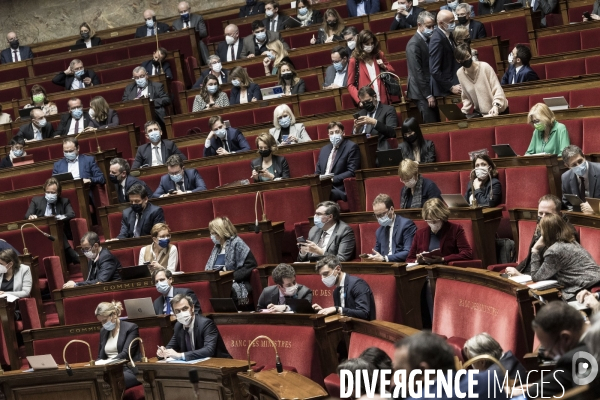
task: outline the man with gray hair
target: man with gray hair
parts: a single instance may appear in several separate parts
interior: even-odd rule
[[[181,18],[175,20],[172,25],[174,30],[179,30],[193,28],[197,31],[200,39],[208,36],[206,25],[201,15],[191,13],[191,7],[189,1],[181,1],[178,5],[178,12]]]
[[[586,198],[600,198],[600,163],[587,162],[581,149],[575,145],[569,145],[563,149],[562,154],[563,161],[565,165],[569,170],[562,175],[562,191],[563,195],[562,199],[563,207],[574,211],[580,211],[586,214],[592,214],[599,211],[592,209]],[[566,195],[574,195],[578,197],[582,204],[572,204]]]
[[[146,70],[144,67],[139,66],[135,68],[134,67],[132,79],[135,81],[125,88],[122,100],[123,102],[143,98],[147,98],[153,102],[157,116],[158,116],[161,121],[165,118],[165,107],[169,105],[171,102],[170,98],[166,92],[162,83],[158,82],[150,81]]]
[[[527,370],[510,350],[504,352],[500,344],[489,334],[484,332],[476,335],[467,340],[462,348],[467,361],[475,357],[485,355],[493,357],[504,367],[508,374],[509,378],[514,380],[518,373],[520,380],[525,380],[527,375]],[[484,359],[479,361],[475,361],[473,364],[474,369],[481,371],[487,370],[500,372],[499,366],[490,360]]]
[[[169,26],[164,23],[156,21],[156,15],[154,11],[150,9],[144,10],[143,16],[145,21],[145,25],[137,28],[135,33],[134,38],[138,38],[152,36],[159,34],[165,33],[169,31]]]
[[[217,55],[211,55],[208,59],[208,65],[209,69],[204,70],[201,74],[200,78],[196,81],[192,87],[193,89],[200,88],[208,75],[211,74],[218,78],[219,84],[224,84],[228,82],[228,70],[222,69],[221,58]]]
[[[395,30],[412,28],[417,26],[417,18],[420,13],[424,11],[424,9],[416,6],[413,6],[413,2],[408,0],[399,0],[392,5],[392,9],[395,9],[397,13],[391,25],[390,30],[393,31]]]
[[[58,73],[53,79],[52,82],[57,85],[62,86],[67,90],[74,90],[81,89],[98,85],[101,83],[94,71],[85,69],[82,61],[78,59],[73,59],[68,68],[63,72]]]
[[[469,29],[470,39],[473,40],[484,38],[487,36],[485,28],[483,24],[475,19],[471,19],[471,6],[467,3],[462,3],[457,6],[455,11],[457,16],[458,24],[463,26]]]
[[[129,197],[127,194],[128,190],[135,184],[139,184],[145,187],[149,197],[152,197],[153,193],[146,183],[134,177],[129,175],[130,171],[130,167],[128,162],[122,158],[114,158],[110,161],[109,174],[109,179],[115,186],[115,190],[119,203],[129,203]]]

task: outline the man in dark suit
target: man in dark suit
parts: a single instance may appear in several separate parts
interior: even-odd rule
[[[191,8],[189,2],[185,1],[181,1],[178,5],[178,10],[180,15],[180,19],[176,19],[173,23],[174,30],[180,30],[185,29],[194,28],[198,34],[199,38],[201,39],[209,35],[208,34],[205,22],[202,16],[197,14],[191,14]]]
[[[167,159],[173,155],[176,154],[183,158],[183,161],[187,159],[179,149],[175,143],[166,139],[161,139],[162,135],[162,131],[158,122],[152,121],[147,121],[144,127],[146,139],[150,142],[143,145],[139,146],[131,169],[136,169],[141,167],[148,166],[164,165]]]
[[[52,80],[53,83],[57,85],[65,88],[65,90],[76,90],[91,87],[95,85],[99,85],[101,83],[94,71],[84,68],[82,61],[78,59],[71,60],[70,67],[63,72],[58,73]]]
[[[73,135],[75,136],[80,133],[86,128],[92,124],[89,114],[83,110],[83,106],[80,99],[76,98],[73,98],[68,101],[69,112],[62,114],[57,130],[54,132],[54,136],[69,136]]]
[[[228,352],[221,336],[216,326],[213,321],[196,313],[194,309],[193,300],[188,296],[178,294],[172,299],[171,304],[173,311],[177,318],[174,328],[174,334],[166,347],[158,347],[157,356],[165,358],[168,357],[188,361],[210,357],[211,358],[232,358]],[[191,327],[193,333],[191,336],[188,331]]]
[[[133,69],[133,78],[135,81],[126,87],[122,98],[122,102],[138,99],[144,97],[148,98],[154,103],[156,114],[160,119],[164,119],[166,114],[165,107],[171,103],[170,97],[165,91],[163,84],[159,82],[155,82],[148,80],[146,68],[140,66]]]
[[[440,118],[435,97],[432,93],[431,84],[429,45],[430,38],[433,33],[435,25],[434,16],[426,10],[418,15],[417,20],[418,27],[416,33],[409,41],[406,48],[406,55],[408,71],[407,88],[407,94],[409,98],[416,102],[424,123],[430,123],[439,122]]]
[[[280,40],[286,50],[290,50],[288,44],[282,40],[280,33],[281,32],[267,31],[263,22],[259,20],[252,21],[252,28],[253,34],[244,38],[242,43],[243,49],[241,55],[242,58],[251,58],[257,56],[262,56],[266,55],[267,51],[266,45],[276,40]]]
[[[312,303],[313,291],[307,287],[296,283],[296,276],[294,268],[290,265],[281,263],[272,271],[272,278],[276,285],[269,286],[264,289],[260,295],[257,306],[257,311],[265,309],[274,312],[281,312],[290,311],[290,307],[286,303],[286,298],[305,299]]]
[[[52,175],[62,174],[69,172],[72,174],[74,179],[82,179],[84,183],[101,184],[105,184],[105,178],[102,172],[98,166],[94,157],[83,154],[79,154],[79,149],[78,140],[74,137],[68,137],[63,140],[63,152],[65,157],[55,162],[53,168]]]
[[[353,230],[345,223],[339,219],[340,215],[340,209],[338,204],[332,201],[326,201],[318,204],[315,212],[314,221],[314,226],[310,229],[307,241],[298,243],[300,251],[298,257],[298,261],[303,262],[331,255],[337,256],[341,261],[348,261],[354,259],[356,243]]]
[[[71,288],[76,286],[93,285],[99,283],[115,281],[119,281],[120,277],[118,271],[122,266],[118,259],[106,248],[100,247],[100,240],[97,233],[90,231],[83,235],[81,239],[81,249],[88,260],[88,275],[86,280],[81,282],[67,281],[62,288]]]
[[[0,52],[0,63],[2,64],[22,61],[28,59],[33,58],[33,54],[30,47],[26,46],[19,46],[19,40],[15,32],[9,32],[7,35],[7,41],[10,47]]]
[[[502,85],[519,83],[539,80],[539,76],[537,74],[529,65],[532,56],[529,47],[522,44],[517,44],[509,56],[509,67],[503,76],[501,82]]]
[[[135,33],[134,38],[138,38],[150,36],[155,36],[156,33],[161,34],[168,32],[170,28],[167,24],[160,22],[156,22],[155,12],[149,8],[148,10],[144,11],[143,16],[145,21],[145,25],[137,28]]]
[[[128,162],[122,158],[114,158],[110,161],[109,174],[109,181],[115,185],[115,191],[117,194],[118,203],[129,203],[129,198],[127,193],[134,184],[139,184],[144,186],[149,196],[152,197],[153,192],[147,185],[145,182],[129,175],[130,171],[130,167]]]
[[[336,88],[347,87],[348,66],[349,54],[345,46],[335,46],[331,52],[331,59],[333,64],[328,67],[325,73],[324,85],[324,89],[332,89]]]
[[[26,141],[47,139],[54,136],[54,130],[51,123],[47,122],[44,112],[41,109],[35,108],[30,111],[31,122],[20,126],[17,136],[21,136]]]
[[[263,21],[264,26],[268,31],[279,32],[285,29],[285,24],[288,20],[290,18],[279,13],[279,3],[275,0],[270,0],[265,3],[265,13],[266,17]]]
[[[517,0],[525,7],[530,7],[532,12],[540,11],[541,15],[540,27],[545,29],[546,25],[546,15],[552,13],[559,13],[558,0],[530,0],[532,1],[524,0]]]
[[[429,63],[431,75],[431,84],[433,96],[448,96],[452,94],[461,94],[461,89],[456,72],[460,67],[454,56],[454,52],[455,44],[451,34],[455,27],[454,14],[448,10],[441,10],[437,15],[437,26],[434,31],[429,42],[429,50],[430,58]]]
[[[185,170],[184,167],[184,161],[179,155],[175,154],[168,158],[166,163],[168,174],[161,177],[160,184],[152,197],[157,198],[172,195],[184,194],[189,193],[193,193],[206,190],[206,186],[202,178],[196,169],[193,168]]]
[[[364,133],[371,136],[378,135],[378,151],[390,149],[387,139],[396,137],[395,129],[398,125],[397,116],[394,107],[382,103],[377,100],[377,95],[373,88],[369,86],[364,86],[358,92],[360,112],[358,112],[359,118],[354,121],[354,134],[360,134]]]
[[[413,1],[403,0],[397,0],[398,7],[397,12],[389,30],[391,31],[403,29],[413,28],[417,26],[417,17],[424,9],[413,5]]]
[[[165,60],[168,55],[168,52],[165,48],[161,47],[153,53],[153,59],[143,62],[141,65],[147,72],[149,76],[159,75],[162,71],[165,75],[167,79],[173,79],[170,63]]]
[[[331,176],[333,185],[331,193],[330,199],[334,201],[347,199],[343,182],[344,179],[355,176],[355,171],[359,170],[361,164],[359,148],[354,142],[344,139],[344,125],[338,121],[331,121],[328,126],[328,131],[330,143],[321,148],[318,159],[315,174],[322,175]]]
[[[471,18],[471,6],[467,3],[462,3],[457,6],[455,11],[458,20],[458,24],[463,26],[468,27],[471,40],[481,39],[487,36],[486,32],[485,27],[482,23],[476,20]]]
[[[239,40],[239,30],[237,26],[233,24],[229,24],[224,28],[225,41],[219,42],[216,51],[216,55],[224,62],[229,62],[237,60],[242,58],[243,43]]]
[[[246,4],[240,8],[239,18],[245,18],[251,16],[265,13],[265,5],[263,2],[255,0],[246,0]]]
[[[193,290],[185,288],[177,288],[173,287],[172,271],[164,268],[156,268],[152,275],[154,284],[157,290],[162,295],[154,300],[153,304],[156,315],[172,315],[173,311],[171,307],[171,300],[177,295],[188,296],[193,300],[194,308],[194,312],[197,314],[202,314],[200,304]]]
[[[209,119],[209,125],[211,132],[205,141],[204,155],[205,157],[218,155],[225,155],[238,152],[249,151],[250,147],[242,132],[232,127],[227,128],[223,122],[220,116],[216,115]]]
[[[123,211],[122,218],[121,229],[119,234],[116,239],[132,238],[149,235],[153,226],[158,223],[165,223],[164,214],[162,208],[149,202],[148,194],[143,186],[136,184],[131,187],[127,193],[131,206]]]
[[[370,321],[376,319],[376,313],[374,297],[371,289],[367,283],[362,279],[348,274],[342,271],[341,260],[336,256],[327,256],[316,263],[315,271],[320,275],[324,285],[328,287],[335,287],[333,293],[334,307],[323,308],[317,304],[313,304],[313,309],[317,310],[318,314],[327,315],[332,315],[336,314]]]
[[[570,169],[561,175],[563,197],[562,198],[563,208],[571,210],[580,211],[570,203],[564,195],[568,194],[576,195],[583,202],[579,207],[581,211],[586,214],[593,214],[594,211],[586,200],[586,198],[600,198],[600,163],[593,163],[585,160],[582,150],[577,145],[569,145],[563,149],[562,154],[564,165]]]
[[[413,239],[417,229],[413,221],[403,217],[394,213],[394,206],[392,198],[386,194],[380,194],[373,200],[373,212],[377,219],[380,225],[376,232],[376,244],[373,253],[368,255],[367,261],[386,262],[401,262],[405,261],[411,247]]]
[[[208,63],[209,69],[204,70],[201,74],[200,78],[196,81],[192,87],[194,89],[200,88],[203,85],[206,78],[209,74],[211,74],[218,78],[219,84],[224,84],[228,82],[228,71],[223,69],[222,70],[222,66],[221,59],[216,55],[211,55],[208,59]]]
[[[380,10],[380,0],[348,0],[347,3],[349,17],[355,17],[364,15],[368,15],[378,13]]]

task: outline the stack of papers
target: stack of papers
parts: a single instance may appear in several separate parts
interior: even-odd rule
[[[517,276],[513,276],[509,278],[509,279],[518,283],[524,284],[527,282],[533,281],[530,275],[519,275]]]
[[[123,360],[119,359],[113,358],[115,359],[97,360],[95,361],[95,365],[97,366],[113,364],[121,361]]]
[[[544,280],[527,285],[530,289],[537,290],[542,290],[560,286],[557,280]]]
[[[196,364],[210,359],[210,357],[194,360],[187,361],[183,360],[175,359],[169,357],[164,360],[168,363],[179,364]]]
[[[6,298],[8,302],[13,302],[19,299],[18,298],[18,297],[11,294],[5,293],[1,295],[0,294],[0,298]]]
[[[576,309],[577,310],[586,310],[588,309],[584,304],[580,303],[576,300],[574,301],[572,301],[568,302],[568,305]]]

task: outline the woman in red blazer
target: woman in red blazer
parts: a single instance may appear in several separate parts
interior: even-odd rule
[[[437,198],[432,198],[425,202],[422,211],[422,217],[428,223],[429,227],[418,229],[413,240],[411,249],[407,257],[406,262],[417,262],[420,264],[444,264],[455,261],[462,260],[471,260],[473,256],[472,250],[467,240],[464,229],[460,225],[447,221],[450,215],[450,211],[443,201]],[[421,254],[424,252],[429,252],[436,249],[440,249],[440,255],[428,256]]]
[[[347,84],[348,90],[355,103],[359,104],[358,90],[367,85],[382,72],[387,71],[394,73],[394,69],[386,60],[384,54],[380,49],[380,45],[375,35],[370,30],[363,30],[358,35],[356,42],[356,47],[353,52],[348,65],[348,75]],[[373,84],[373,88],[378,95],[378,100],[384,104],[390,104],[391,99],[389,99],[385,90],[385,86],[381,79],[377,79]],[[358,83],[356,83],[356,63],[358,59],[359,65],[359,70]]]

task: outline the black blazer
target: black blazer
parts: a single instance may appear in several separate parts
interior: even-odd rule
[[[97,263],[95,263],[91,260],[88,259],[88,276],[86,280],[81,282],[77,282],[75,286],[91,285],[103,282],[120,281],[120,276],[118,273],[118,269],[123,268],[120,262],[107,248],[103,247],[99,255]]]
[[[162,68],[165,75],[168,79],[173,79],[172,71],[171,70],[170,63],[166,61],[162,61]],[[142,63],[141,66],[145,68],[148,74],[148,75],[152,75],[153,67],[153,60],[149,60]]]
[[[345,191],[343,179],[355,176],[355,171],[359,170],[361,166],[360,153],[358,145],[351,141],[346,139],[342,139],[335,157],[332,163],[331,171],[334,175],[332,180],[333,186],[344,193]],[[315,174],[322,175],[326,172],[328,158],[334,146],[330,143],[323,147],[320,151],[316,168]]]
[[[216,53],[219,57],[222,63],[226,63],[227,61],[227,57],[229,50],[229,46],[225,41],[221,41],[220,43],[219,41],[217,48]],[[237,52],[235,56],[236,56],[236,60],[238,60],[242,58],[241,56],[243,48],[243,41],[240,39],[238,39],[238,43],[239,41]]]
[[[272,155],[272,159],[273,173],[276,178],[281,178],[285,179],[290,178],[290,172],[288,163],[284,156]],[[252,160],[251,163],[251,168],[257,166],[262,168],[262,156]]]
[[[420,149],[420,163],[429,163],[436,162],[435,145],[432,140],[425,140],[424,145]],[[413,150],[411,144],[403,141],[399,146],[401,150],[403,159],[409,159],[414,161],[414,155]]]
[[[154,26],[155,29],[157,29],[158,34],[162,34],[168,32],[170,29],[169,25],[166,24],[161,22],[156,22]],[[137,28],[134,37],[135,38],[147,37],[147,27],[144,23],[144,25]]]
[[[51,81],[55,84],[61,86],[65,88],[65,90],[71,90],[72,83],[75,79],[75,75],[67,75],[62,71],[56,75]],[[82,80],[89,77],[92,81],[92,85],[97,85],[101,84],[101,83],[97,75],[91,70],[85,69],[83,75],[81,79]],[[84,83],[84,87],[87,87]]]
[[[490,14],[494,13],[494,14],[502,12],[504,9],[504,5],[506,4],[505,0],[498,0],[494,3],[493,7],[486,3],[484,3],[480,1],[478,4],[478,15],[481,16]]]
[[[434,182],[426,178],[421,178],[423,179],[422,190],[422,199],[421,206],[428,200],[432,198],[437,198],[443,200],[441,196],[441,192],[437,186]],[[412,200],[412,191],[405,186],[401,190],[401,204],[400,208],[405,209],[411,208]]]
[[[473,40],[479,39],[487,37],[487,32],[486,34],[485,26],[480,22],[472,18],[469,22],[469,27],[470,39]],[[481,2],[480,5],[482,4]]]
[[[280,292],[277,285],[273,285],[265,288],[260,295],[257,306],[257,311],[262,309],[266,309],[269,304],[279,305],[279,294]],[[305,299],[312,303],[313,291],[307,287],[300,284],[299,283],[296,295],[292,298],[301,299]]]
[[[129,198],[127,194],[128,190],[135,184],[139,184],[143,185],[146,189],[149,198],[152,198],[153,192],[149,187],[144,181],[140,180],[135,177],[128,175],[125,181],[125,187],[124,194],[120,184],[115,184],[115,192],[117,193],[118,203],[129,203]]]
[[[201,74],[200,78],[196,81],[192,87],[192,89],[196,89],[201,87],[203,85],[205,77],[210,73],[211,69],[205,69]],[[228,82],[228,70],[224,69],[220,70],[221,80],[223,84]]]
[[[173,349],[177,352],[184,352],[185,356],[186,361],[209,357],[214,358],[232,358],[228,351],[218,330],[213,321],[201,315],[195,315],[193,323],[194,334],[193,337],[194,341],[193,346],[195,350],[185,352],[185,333],[182,324],[178,322],[175,323],[173,336],[166,347],[168,349]]]
[[[25,124],[20,126],[17,136],[20,136],[27,140],[31,140],[34,139],[34,133],[32,123]],[[47,123],[42,129],[41,127],[42,138],[45,139],[52,138],[55,133],[53,127],[51,123]]]
[[[136,169],[145,166],[151,166],[152,162],[152,143],[147,143],[138,147],[135,159],[132,166],[132,169]],[[180,151],[175,143],[171,141],[166,139],[162,139],[161,156],[163,163],[172,155],[176,154],[180,156],[184,161],[188,158]]]
[[[75,214],[68,198],[59,197],[54,205],[54,215],[63,215],[67,218],[63,220],[64,224],[63,225],[65,233],[68,239],[72,241],[72,237],[70,225],[70,220],[75,218]],[[28,219],[30,215],[35,215],[40,218],[45,216],[45,214],[47,203],[45,196],[37,196],[32,198],[28,210],[25,215],[24,219]]]
[[[146,207],[143,211],[140,220],[137,224],[141,224],[140,232],[140,236],[145,236],[149,235],[153,226],[158,223],[165,222],[163,211],[161,207],[153,205],[152,203],[148,202]],[[136,213],[129,207],[123,211],[121,230],[117,237],[118,239],[133,238],[134,236],[134,230],[136,218]]]
[[[452,36],[448,37],[436,26],[429,42],[429,50],[430,58],[429,63],[431,75],[431,80],[432,94],[435,96],[447,96],[451,94],[451,87],[455,85],[459,84],[458,78],[456,72],[460,67],[454,56],[454,51],[455,45]]]
[[[106,120],[102,121],[98,121],[94,119],[90,119],[90,122],[93,127],[101,129],[114,127],[119,125],[119,118],[117,113],[116,110],[110,109],[109,108],[108,114]]]
[[[98,46],[102,44],[102,42],[101,38],[97,37],[92,37],[91,39],[91,43],[92,47]],[[75,45],[84,45],[85,43],[84,39],[81,38],[76,41]]]
[[[251,150],[250,146],[240,130],[231,127],[226,129],[227,130],[225,143],[219,138],[215,136],[210,139],[210,146],[204,148],[204,153],[203,153],[205,157],[213,156],[217,155],[217,151],[219,147],[223,147],[225,149],[230,152],[236,152],[249,151]]]
[[[185,191],[197,192],[206,190],[206,186],[202,178],[197,170],[193,168],[189,168],[184,170],[184,177],[183,182]],[[167,193],[171,190],[176,190],[176,185],[174,181],[170,178],[169,174],[162,175],[159,186],[154,193],[152,197],[158,198],[162,195]]]
[[[251,102],[252,98],[254,98],[257,100],[262,100],[262,94],[259,85],[255,83],[250,83],[247,89],[247,102]],[[235,105],[240,104],[240,98],[241,88],[233,86],[230,93],[230,99],[229,101],[230,105]]]
[[[117,348],[118,354],[116,358],[129,361],[129,347],[132,341],[139,336],[139,327],[135,324],[124,320],[120,320],[120,325],[117,342]],[[98,360],[104,360],[108,358],[105,349],[106,344],[110,336],[111,331],[102,328],[100,332],[100,339],[98,355]],[[131,347],[131,358],[135,361],[141,360],[141,356],[139,350],[139,342],[136,341]]]
[[[390,30],[391,31],[402,29],[413,28],[417,27],[417,16],[425,9],[415,6],[411,7],[411,13],[406,17],[400,14],[399,22],[396,18],[397,14],[394,18],[391,25]]]
[[[513,76],[514,78],[515,84],[524,82],[535,81],[539,80],[539,77],[536,72],[527,65],[523,65],[520,69],[518,73],[516,73],[516,68],[514,65],[510,65],[508,69],[503,76],[501,81],[501,85],[513,84]]]
[[[264,14],[265,12],[265,5],[264,3],[259,1],[254,5],[253,6],[245,5],[240,8],[239,18],[243,18],[255,15]]]
[[[285,30],[285,23],[288,21],[289,17],[280,13],[278,13],[277,20],[277,27],[276,31],[279,32]],[[270,18],[266,17],[262,21],[266,30],[270,32],[271,28]]]
[[[195,314],[202,314],[201,307],[196,295],[193,290],[185,288],[177,288],[173,287],[173,297],[179,294],[185,295],[191,297],[193,301],[194,305],[194,310]],[[153,304],[156,315],[163,315],[165,304],[165,296],[161,295],[154,300]]]
[[[68,135],[72,119],[71,113],[68,112],[61,115],[61,119],[57,128],[54,132],[54,136],[66,136]],[[84,111],[81,119],[83,119],[83,127],[79,126],[79,132],[82,132],[85,128],[89,126],[93,126],[91,120],[88,113]]]
[[[395,129],[398,125],[397,115],[394,107],[379,102],[374,117],[377,121],[376,126],[367,126],[366,134],[378,136],[378,151],[390,149],[387,140],[389,138],[396,138],[396,134]],[[357,113],[361,116],[367,116],[368,114],[367,110],[362,109]],[[358,134],[362,133],[362,127],[359,132],[355,132]]]
[[[148,98],[154,102],[156,114],[160,118],[164,118],[166,114],[165,107],[172,103],[169,95],[165,91],[163,84],[159,82],[148,81]],[[125,88],[122,98],[122,102],[136,99],[138,90],[136,82],[133,82]]]
[[[189,19],[189,25],[195,29],[198,34],[199,39],[205,38],[208,34],[206,24],[202,16],[198,14],[191,14],[190,12]],[[181,17],[175,20],[174,20],[172,25],[174,30],[183,30],[183,21]]]
[[[346,273],[344,284],[345,307],[342,308],[342,315],[367,320],[376,320],[376,313],[374,297],[370,287],[363,279],[350,275]],[[334,306],[341,307],[341,301],[340,297],[341,287],[337,286],[333,293]]]
[[[299,81],[291,87],[291,94],[293,95],[297,94],[301,94],[305,93],[305,83],[303,79],[299,77]]]
[[[563,198],[562,196],[563,209],[571,209],[573,207],[564,195],[567,194],[571,194],[579,196],[579,186],[580,178],[570,169],[562,174],[561,178]],[[588,168],[587,177],[589,181],[588,183],[589,197],[592,198],[600,198],[600,163],[595,163],[588,161]]]
[[[316,41],[315,45],[316,44],[324,44],[327,38],[327,34],[323,28],[321,26],[318,31]],[[332,41],[335,42],[340,41],[344,41],[344,39],[342,35],[338,35],[334,34],[333,37]],[[349,58],[353,51],[349,51],[351,52],[348,52],[349,56]]]
[[[496,178],[492,178],[492,184],[485,182],[480,189],[474,191],[474,196],[476,199],[479,206],[494,207],[501,203],[502,199],[502,187],[500,181]],[[465,195],[465,198],[468,203],[470,203],[469,198],[472,194],[471,181],[469,181],[467,191]],[[490,193],[492,193],[492,198],[490,201]]]
[[[418,32],[408,41],[406,48],[406,55],[408,72],[407,87],[407,94],[410,99],[419,100],[423,100],[432,95],[431,80],[429,46],[426,40]]]
[[[19,56],[22,61],[28,59],[30,59],[34,57],[30,47],[28,46],[19,46]],[[9,47],[9,48],[3,50],[0,54],[0,63],[4,64],[5,63],[9,63],[13,62],[12,57],[12,53],[13,49]]]
[[[7,157],[2,158],[2,159],[0,162],[0,168],[9,168],[13,167],[13,164],[11,158],[10,160],[10,155],[5,156]]]

